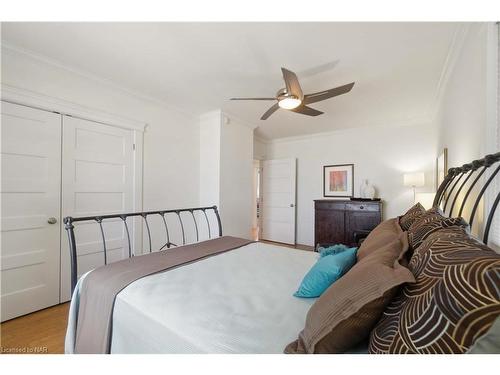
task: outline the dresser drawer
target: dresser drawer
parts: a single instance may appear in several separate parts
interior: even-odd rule
[[[351,211],[362,211],[375,212],[379,212],[380,210],[379,205],[377,204],[366,204],[362,203],[356,204],[349,203],[347,204],[346,205],[346,210]]]
[[[316,202],[315,204],[315,208],[321,210],[345,210],[346,208],[346,204],[343,202]]]

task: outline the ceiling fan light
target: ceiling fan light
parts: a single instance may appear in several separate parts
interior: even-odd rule
[[[278,104],[281,108],[286,109],[292,109],[296,108],[301,105],[301,100],[297,98],[293,97],[286,97],[280,100],[279,100]]]

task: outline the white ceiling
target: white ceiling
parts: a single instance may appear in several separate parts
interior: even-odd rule
[[[3,23],[2,28],[2,40],[13,46],[29,50],[67,65],[109,80],[124,87],[155,98],[183,111],[198,115],[214,109],[221,108],[243,120],[258,125],[257,134],[265,138],[276,138],[356,127],[382,125],[403,125],[428,119],[435,103],[439,81],[454,34],[460,24],[451,23],[113,23]],[[258,119],[273,102],[229,102],[229,98],[235,96],[273,96],[278,89],[284,86],[279,69],[283,66],[297,73],[305,93],[315,92],[356,81],[351,93],[311,106],[326,113],[317,117],[309,117],[281,110],[264,122]]]

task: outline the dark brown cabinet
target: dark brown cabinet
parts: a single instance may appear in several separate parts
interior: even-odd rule
[[[335,243],[344,244],[348,246],[354,246],[358,243],[356,239],[359,234],[367,233],[377,226],[381,222],[382,216],[382,201],[359,201],[343,200],[323,199],[321,200],[315,200],[315,247],[319,244],[330,244]]]

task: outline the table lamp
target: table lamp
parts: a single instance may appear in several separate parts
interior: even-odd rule
[[[417,187],[421,187],[425,185],[425,174],[422,172],[417,172],[413,173],[405,173],[403,177],[404,181],[404,186],[409,186],[413,188],[414,198],[414,202],[415,200],[415,194],[416,196],[415,188]]]

